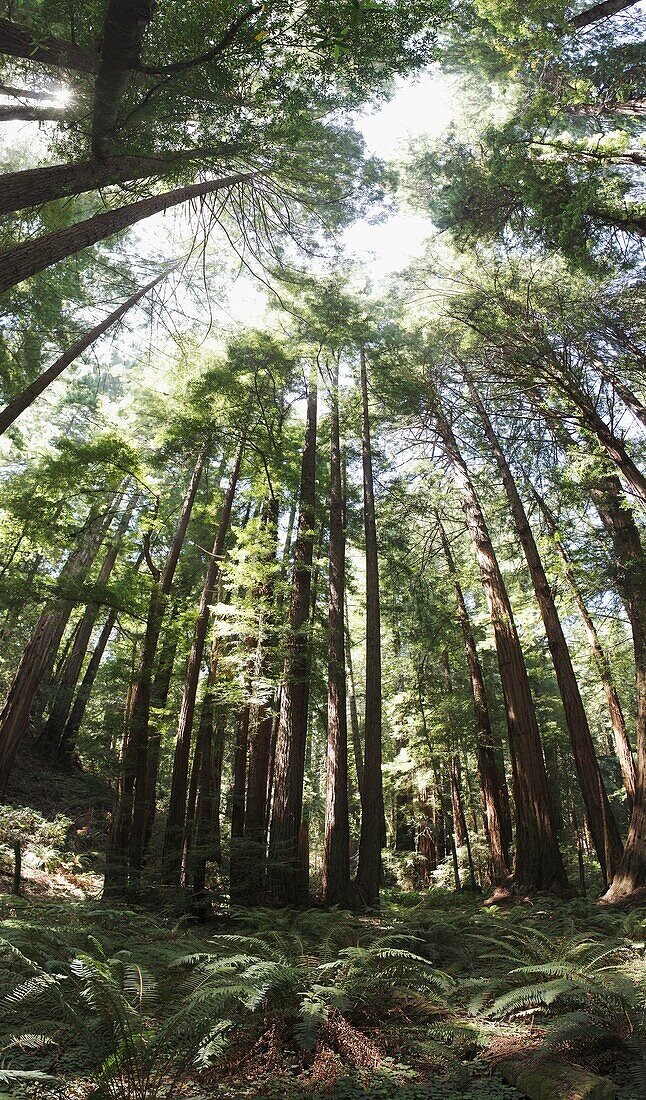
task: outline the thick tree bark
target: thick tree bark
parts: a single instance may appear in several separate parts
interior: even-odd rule
[[[154,0],[109,0],[103,30],[98,72],[95,87],[91,139],[92,154],[98,159],[105,157],[116,127],[120,104],[129,82],[132,70],[138,65],[145,32],[153,16],[155,5]]]
[[[47,721],[39,738],[39,746],[44,753],[62,763],[63,736],[74,694],[101,604],[92,601],[87,606],[77,626],[69,653],[61,670],[56,679],[56,688]],[[108,582],[117,559],[121,545],[131,521],[134,510],[142,491],[136,488],[126,505],[102,564],[96,583],[99,593]]]
[[[46,675],[51,668],[73,608],[73,603],[62,596],[52,602],[41,614],[24,651],[0,715],[0,797],[4,794],[19,742],[27,731],[31,708]],[[63,589],[69,585],[77,584],[85,577],[97,554],[113,516],[112,508],[106,513],[93,508],[80,536],[78,544],[70,554],[58,578],[58,587]]]
[[[199,199],[221,190],[232,189],[257,177],[259,173],[249,172],[233,174],[220,179],[197,183],[167,191],[93,216],[85,220],[22,243],[0,254],[0,292],[5,291],[25,279],[48,267],[153,215],[194,199]]]
[[[60,68],[92,74],[97,72],[99,63],[99,55],[79,48],[75,43],[52,36],[44,36],[38,32],[34,32],[30,28],[7,19],[0,19],[0,54],[17,57]]]
[[[560,693],[580,788],[585,806],[588,824],[606,885],[612,880],[623,853],[621,837],[610,806],[569,650],[552,593],[525,509],[506,458],[480,396],[473,385],[469,383],[469,391],[500,473],[509,504],[514,525],[524,553],[543,623]]]
[[[238,147],[224,143],[220,146],[188,149],[173,154],[138,156],[127,155],[110,157],[100,161],[95,160],[67,163],[3,174],[0,178],[0,213],[4,214],[40,205],[63,197],[77,195],[111,185],[124,183],[146,178],[162,177],[176,168],[194,161],[200,162],[235,155]]]
[[[273,782],[273,802],[269,844],[268,891],[271,900],[278,905],[295,904],[298,899],[298,842],[302,811],[304,774],[309,694],[309,630],[313,551],[315,537],[317,402],[317,377],[315,366],[311,372],[307,408],[307,419],[301,469],[299,515],[295,553],[287,646],[280,700]]]
[[[458,578],[452,551],[444,528],[438,518],[438,527],[444,555],[453,585],[459,621],[466,652],[472,701],[476,726],[476,739],[478,770],[482,798],[484,824],[491,855],[491,882],[493,887],[503,887],[510,874],[509,847],[503,824],[504,813],[500,798],[501,783],[505,780],[500,775],[495,756],[494,741],[483,673],[463,592]]]
[[[245,446],[244,435],[239,443],[223,504],[219,522],[203,585],[186,672],[183,695],[179,719],[162,859],[162,880],[165,886],[179,887],[180,881],[182,842],[186,805],[189,757],[198,683],[206,639],[213,595],[218,578]]]
[[[450,424],[442,412],[435,394],[435,412],[437,428],[453,470],[455,480],[461,495],[464,514],[476,554],[493,627],[506,711],[516,810],[516,848],[513,870],[509,882],[517,891],[530,893],[567,889],[568,883],[560,852],[538,726],[526,668],[509,598],[491,540],[482,509]]]
[[[601,20],[612,16],[628,9],[636,4],[639,0],[600,0],[602,1],[593,5],[570,19],[570,24],[573,28],[578,29],[587,27]]]
[[[563,564],[563,571],[583,623],[606,699],[610,719],[615,750],[620,766],[629,806],[632,807],[635,795],[635,766],[621,703],[614,681],[609,661],[600,641],[596,627],[591,617],[581,592],[569,554],[559,537],[555,519],[542,497],[533,488],[533,493],[550,532],[555,547]]]
[[[366,581],[366,686],[364,728],[364,770],[361,797],[362,810],[356,888],[367,907],[378,906],[381,875],[381,847],[384,834],[384,820],[382,774],[381,626],[378,552],[368,397],[367,370],[365,352],[363,344],[360,348],[360,384],[362,400],[362,447]]]
[[[330,429],[331,433],[330,458],[329,587],[328,636],[328,723],[325,826],[322,877],[322,898],[328,904],[349,905],[350,889],[347,728],[344,636],[345,541],[338,396],[338,361],[334,360],[330,397]],[[364,787],[368,783],[365,763],[364,768]],[[378,830],[377,840],[380,845],[381,836]]]
[[[129,694],[115,805],[113,813],[104,887],[105,892],[123,892],[128,884],[129,863],[133,887],[137,887],[142,863],[147,820],[149,816],[148,758],[151,681],[164,613],[203,470],[207,449],[206,443],[198,454],[161,575],[155,579],[150,598],[141,654]]]

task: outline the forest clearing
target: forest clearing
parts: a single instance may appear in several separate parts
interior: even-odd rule
[[[646,59],[644,0],[183,0],[1,0],[0,26],[0,1100],[639,1100],[646,1096],[646,296],[644,292]]]

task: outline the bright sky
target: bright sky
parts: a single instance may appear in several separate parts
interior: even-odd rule
[[[416,80],[401,81],[393,98],[382,108],[363,117],[358,126],[365,140],[368,153],[387,160],[396,160],[405,147],[407,140],[426,134],[436,137],[451,121],[454,111],[453,84],[447,77],[428,74]],[[419,253],[430,228],[428,220],[412,213],[398,213],[379,223],[358,221],[346,231],[345,242],[349,253],[355,256],[365,266],[367,275],[376,283],[386,275],[402,268]]]

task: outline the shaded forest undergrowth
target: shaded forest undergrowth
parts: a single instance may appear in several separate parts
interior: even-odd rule
[[[606,1092],[575,1094],[638,1099],[646,1086],[645,912],[609,912],[582,898],[562,902],[541,898],[511,907],[482,907],[481,898],[434,888],[421,892],[388,890],[380,914],[360,916],[337,909],[249,909],[221,905],[205,925],[191,924],[176,905],[161,909],[117,907],[89,897],[77,901],[65,884],[92,889],[93,841],[101,845],[102,820],[87,822],[83,810],[85,777],[78,776],[77,820],[72,823],[52,814],[56,792],[43,791],[50,817],[31,811],[44,836],[25,850],[38,853],[43,880],[49,878],[49,897],[28,877],[25,898],[2,896],[0,1094],[45,1099],[97,1097],[148,1100],[176,1097],[295,1097],[320,1095],[411,1100],[494,1100],[524,1096],[519,1069],[542,1076],[564,1062],[609,1078]],[[62,779],[67,801],[73,779]]]

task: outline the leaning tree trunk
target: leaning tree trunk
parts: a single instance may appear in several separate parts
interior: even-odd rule
[[[478,772],[482,797],[484,822],[491,855],[491,882],[493,887],[503,887],[509,876],[509,850],[503,826],[503,810],[500,797],[501,780],[494,750],[494,741],[482,667],[479,659],[471,622],[448,539],[443,526],[438,518],[438,527],[444,555],[453,585],[459,622],[466,650],[470,687],[476,726],[476,741]]]
[[[607,903],[620,904],[646,896],[646,558],[634,519],[628,508],[622,506],[622,495],[618,480],[613,478],[591,487],[592,498],[612,539],[618,565],[617,585],[625,599],[633,636],[637,701],[635,740],[637,749],[636,788],[632,813],[622,861],[608,892],[603,898]]]
[[[516,810],[516,849],[513,869],[509,884],[518,891],[530,893],[567,889],[568,883],[560,852],[538,725],[527,672],[510,602],[479,500],[450,424],[440,409],[438,397],[434,395],[436,424],[462,498],[462,507],[476,554],[493,627],[506,711]]]
[[[478,393],[473,385],[469,384],[470,393],[498,467],[509,504],[514,525],[525,556],[542,619],[562,702],[579,784],[586,810],[587,819],[605,884],[610,884],[623,854],[623,847],[619,830],[611,809],[569,651],[549,582],[521,499],[508,463],[489,417]]]
[[[97,214],[85,220],[22,243],[0,254],[0,292],[5,291],[25,279],[48,267],[153,215],[194,199],[200,199],[220,190],[230,190],[257,177],[259,173],[250,172],[234,174],[220,179],[188,185]]]
[[[350,897],[349,829],[347,732],[344,630],[345,541],[338,397],[338,360],[334,361],[331,390],[330,428],[331,432],[330,459],[329,586],[328,639],[328,724],[325,826],[322,877],[322,896],[325,903],[348,905]],[[377,825],[377,842],[381,844],[380,821]],[[368,782],[364,765],[364,786]]]
[[[58,164],[3,174],[0,178],[0,215],[43,204],[47,202],[145,178],[164,177],[178,167],[197,161],[203,166],[204,162],[234,155],[238,150],[235,145],[224,143],[219,146],[200,147],[182,150],[172,154],[139,156],[127,155],[108,157],[100,161],[94,160]]]
[[[52,121],[60,122],[70,120],[72,116],[69,108],[65,107],[26,105],[14,105],[12,106],[0,106],[0,122],[23,121],[35,121],[39,122]]]
[[[203,470],[207,449],[206,443],[198,454],[161,575],[155,578],[150,598],[141,654],[129,695],[117,787],[116,803],[113,812],[104,887],[105,892],[122,893],[128,884],[129,863],[133,887],[138,885],[143,855],[146,822],[149,816],[148,797],[148,752],[151,681],[164,613]]]
[[[158,276],[132,295],[119,307],[77,341],[45,371],[29,385],[0,412],[0,435],[4,433],[14,422],[62,372],[102,335],[114,325],[149,292],[177,268],[177,264],[173,264],[169,269]]]
[[[75,43],[53,36],[43,35],[39,32],[32,31],[29,27],[14,22],[8,19],[0,19],[0,55],[17,57],[55,67],[92,74],[97,72],[99,64],[98,54],[79,48]]]
[[[603,19],[605,19],[628,9],[636,4],[639,0],[601,0],[601,1],[573,17],[569,21],[571,26],[576,29],[580,29],[585,28]]]
[[[31,709],[38,691],[51,668],[73,608],[73,603],[61,596],[41,613],[25,649],[9,690],[0,718],[0,796],[4,794],[20,740],[27,731]],[[79,543],[71,553],[58,578],[59,588],[77,584],[85,577],[97,554],[113,516],[112,508],[105,513],[93,508],[83,530]]]
[[[281,691],[273,780],[273,801],[269,843],[268,891],[270,900],[279,905],[295,904],[298,899],[298,841],[302,812],[309,692],[309,626],[313,552],[315,533],[317,401],[317,376],[315,366],[311,372],[307,408],[307,419],[301,469],[299,518],[295,551],[287,647]]]
[[[602,474],[587,481],[586,488],[612,543],[616,565],[615,584],[625,604],[633,637],[637,705],[636,712],[636,733],[637,757],[635,800],[621,864],[604,900],[611,904],[622,904],[641,897],[646,889],[646,558],[637,525],[625,498],[619,476]],[[537,401],[537,407],[566,451],[576,445],[561,420],[555,420],[552,412]]]
[[[580,589],[569,554],[559,537],[555,519],[543,498],[533,489],[533,495],[547,524],[552,540],[562,562],[564,574],[583,623],[606,699],[611,725],[615,750],[620,767],[629,807],[632,808],[635,795],[635,767],[621,702],[615,685],[609,660],[604,650]]]
[[[164,885],[177,888],[180,884],[182,844],[186,805],[189,757],[198,683],[208,628],[213,594],[218,577],[226,539],[228,533],[232,508],[245,447],[244,434],[239,444],[223,505],[219,523],[202,590],[185,677],[184,689],[179,719],[162,859],[162,881]]]
[[[56,689],[48,717],[39,739],[39,745],[43,752],[60,762],[62,758],[63,736],[73,696],[100,608],[100,603],[91,602],[87,606],[77,626],[70,651],[57,678]],[[142,491],[137,487],[126,505],[122,517],[103,561],[96,583],[100,593],[108,582],[117,559],[122,542]]]
[[[356,887],[365,904],[369,907],[378,906],[381,875],[381,850],[384,833],[384,819],[382,773],[381,623],[378,554],[368,396],[367,372],[365,352],[363,344],[360,348],[360,384],[362,400],[362,446],[366,580],[366,654],[363,781],[360,788],[362,810]]]
[[[103,30],[99,65],[95,87],[91,137],[92,154],[98,159],[105,157],[116,127],[120,104],[127,87],[133,69],[138,65],[145,32],[153,16],[155,5],[154,0],[109,0]]]
[[[646,504],[646,478],[638,468],[627,450],[624,440],[616,435],[597,411],[593,403],[573,379],[559,371],[555,383],[571,401],[578,410],[581,421],[585,427],[599,442],[643,504]],[[643,231],[646,233],[646,223]]]

